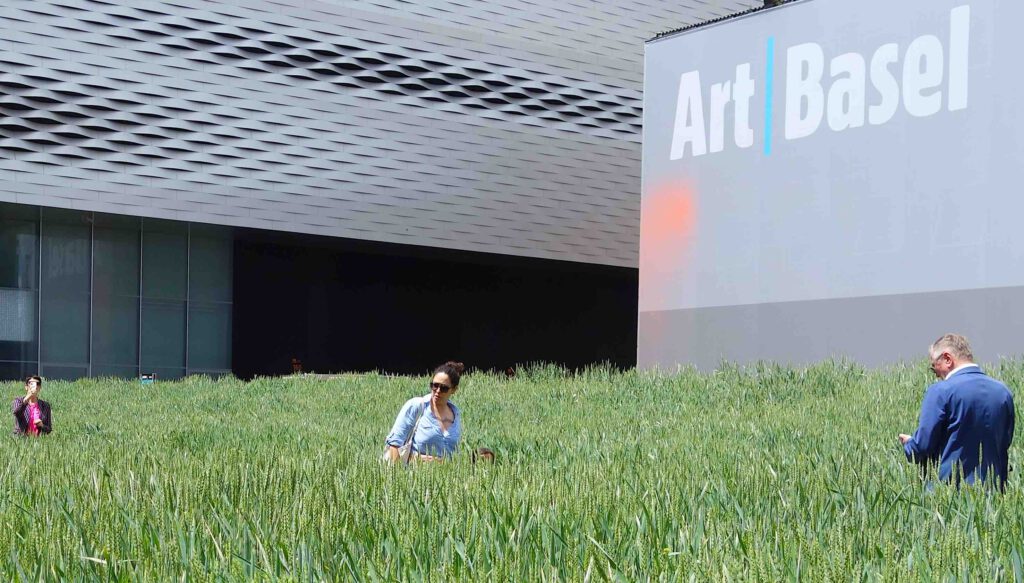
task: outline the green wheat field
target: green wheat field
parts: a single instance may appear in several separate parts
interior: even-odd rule
[[[150,385],[108,379],[44,384],[42,396],[54,406],[54,434],[44,439],[7,438],[0,473],[0,570],[9,580],[200,581],[248,580],[529,581],[838,581],[859,580],[1024,581],[1024,496],[1020,434],[1011,452],[1011,483],[1005,495],[941,486],[929,493],[896,444],[896,433],[914,431],[923,390],[932,379],[924,362],[875,370],[844,362],[826,362],[807,368],[725,366],[714,373],[617,372],[601,366],[574,374],[547,365],[525,369],[513,380],[481,373],[465,375],[455,400],[464,415],[463,455],[449,463],[405,468],[380,464],[384,438],[405,399],[426,392],[427,378],[377,375],[261,379],[251,382],[200,377]],[[1015,389],[1024,386],[1024,361],[1005,361],[986,369]],[[470,464],[467,450],[490,446],[500,457],[496,465]],[[23,393],[20,383],[4,383],[7,401]]]

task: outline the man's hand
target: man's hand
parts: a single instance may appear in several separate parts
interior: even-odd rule
[[[898,439],[901,445],[904,445],[913,438],[911,435],[903,434],[898,434]]]

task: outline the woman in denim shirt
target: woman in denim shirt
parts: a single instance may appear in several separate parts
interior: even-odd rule
[[[458,389],[460,377],[465,368],[463,364],[449,361],[436,368],[430,384],[430,393],[422,397],[416,397],[409,400],[403,405],[386,440],[385,458],[391,461],[396,461],[400,458],[399,450],[406,442],[411,432],[416,428],[411,443],[411,457],[420,461],[440,461],[454,454],[461,436],[461,412],[449,399]]]

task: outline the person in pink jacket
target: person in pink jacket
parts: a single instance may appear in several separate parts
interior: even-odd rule
[[[12,411],[14,418],[14,435],[22,435],[37,436],[50,433],[52,429],[52,422],[51,409],[49,403],[38,398],[42,383],[42,379],[38,376],[31,376],[26,379],[25,384],[26,395],[22,397],[15,397],[12,406]]]

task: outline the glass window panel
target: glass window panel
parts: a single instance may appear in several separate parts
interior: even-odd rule
[[[41,368],[40,375],[45,381],[62,380],[71,381],[88,376],[88,368],[85,366],[74,366],[50,365],[44,363]],[[45,382],[43,391],[45,392]],[[45,398],[45,394],[41,397]]]
[[[37,338],[38,326],[38,277],[39,253],[38,226],[39,208],[21,205],[0,204],[0,360],[30,362],[33,370],[37,368],[38,348]],[[5,370],[13,371],[12,365]]]
[[[39,219],[40,208],[36,206],[11,203],[0,202],[0,221],[5,220],[28,221],[28,222],[37,223]]]
[[[140,218],[131,216],[100,213],[94,213],[94,223],[97,228],[107,228],[138,231],[142,222]]]
[[[48,223],[44,213],[42,234],[41,291],[43,296],[86,294],[90,292],[91,248],[91,227],[87,224]]]
[[[21,290],[0,288],[0,360],[35,361],[38,356],[36,340],[37,330],[37,292],[33,290]]]
[[[143,259],[142,274],[142,291],[144,297],[186,300],[187,284],[187,254],[188,248],[187,223],[146,219],[143,223],[142,248]]]
[[[139,230],[104,228],[96,227],[94,237],[94,272],[93,293],[97,295],[114,295],[139,296],[139,261],[140,253]]]
[[[35,313],[37,294],[35,290],[12,289],[0,288],[0,342],[28,343],[33,342],[36,334]]]
[[[185,302],[144,298],[142,302],[142,336],[141,373],[151,372],[160,367],[179,368],[183,369],[185,365]]]
[[[96,364],[94,363],[92,367],[92,377],[111,377],[127,379],[134,379],[139,377],[138,368],[133,366],[115,366]]]
[[[58,366],[60,375],[72,374],[79,370],[87,370],[89,358],[89,339],[91,255],[91,213],[58,209],[43,209],[41,234],[40,321],[40,358],[42,371]]]
[[[232,302],[232,289],[233,239],[231,231],[202,225],[191,225],[189,267],[190,272],[189,287],[190,300],[227,302]]]
[[[192,301],[189,306],[188,351],[188,365],[190,370],[204,369],[217,370],[231,370],[231,329],[232,308],[231,304],[206,304]]]
[[[176,380],[184,378],[185,374],[185,370],[181,368],[154,367],[156,368],[143,368],[142,373],[149,374],[156,374],[156,381],[169,380]]]
[[[91,226],[93,221],[93,213],[86,211],[82,211],[58,208],[41,207],[43,224],[61,224],[83,226]]]
[[[38,255],[38,237],[37,222],[10,221],[0,219],[0,287],[19,289],[37,289]]]
[[[88,361],[89,329],[89,298],[86,293],[72,296],[43,297],[41,313],[41,343],[40,358],[44,364],[77,364],[86,365]]]
[[[137,297],[95,295],[93,302],[93,375],[96,376],[96,365],[117,365],[137,367],[139,354],[139,301]]]
[[[0,381],[8,381],[15,380],[22,381],[29,376],[38,374],[38,365],[34,362],[22,362],[0,361]]]
[[[93,277],[93,327],[92,376],[114,376],[124,378],[138,377],[139,345],[140,239],[141,222],[138,218],[113,215],[97,214],[95,219]]]

